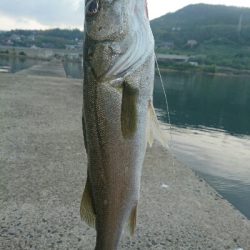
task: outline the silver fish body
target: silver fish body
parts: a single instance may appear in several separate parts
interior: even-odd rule
[[[145,0],[86,0],[86,6],[87,10],[85,27],[86,35],[84,49],[84,74],[83,97],[83,128],[85,144],[88,160],[88,176],[81,204],[81,216],[88,224],[95,227],[97,232],[96,250],[116,250],[126,223],[128,222],[131,233],[135,231],[136,222],[137,206],[139,198],[140,188],[141,172],[147,145],[147,139],[149,124],[150,113],[154,115],[154,111],[149,111],[152,107],[152,101],[154,74],[154,42],[146,12]]]

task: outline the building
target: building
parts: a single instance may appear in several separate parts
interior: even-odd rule
[[[29,48],[34,49],[38,49],[40,47],[35,46],[37,45],[33,45]]]
[[[13,34],[10,36],[10,40],[15,41],[21,41],[21,37],[19,35]]]
[[[65,46],[67,50],[73,50],[77,47],[74,45],[73,45],[66,44]]]
[[[170,41],[166,41],[168,42],[164,42],[159,45],[160,48],[165,49],[169,49],[167,50],[172,49],[173,49],[175,45],[174,42]]]
[[[188,40],[186,46],[190,48],[193,48],[197,46],[198,44],[199,43],[195,40]]]
[[[172,31],[181,31],[181,27],[172,27]]]
[[[184,63],[188,62],[189,58],[189,57],[184,55],[180,55],[164,54],[158,54],[156,55],[159,62],[165,62],[170,61],[180,63]]]
[[[35,35],[33,33],[32,35],[30,35],[26,38],[30,41],[35,41]]]
[[[14,42],[10,39],[8,39],[6,43],[6,45],[11,46],[13,46]]]

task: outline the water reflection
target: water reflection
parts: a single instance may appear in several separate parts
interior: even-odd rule
[[[249,152],[250,146],[250,137],[236,137],[221,131],[212,130],[203,128],[198,129],[184,128],[174,128],[172,131],[172,136],[174,141],[172,149],[182,160],[186,162],[196,170],[206,174],[219,176],[223,178],[241,182],[246,184],[250,184],[250,166],[249,168],[250,156]],[[209,168],[207,165],[209,161]],[[196,160],[199,164],[195,163]]]
[[[182,128],[173,128],[173,144],[172,151],[179,159],[195,170],[204,178],[222,195],[239,209],[243,213],[250,219],[250,156],[249,152],[250,146],[250,136],[245,136],[237,137],[226,133],[223,131],[219,131],[202,128],[198,129]]]
[[[203,126],[222,129],[233,134],[238,133],[236,134],[250,135],[250,77],[242,76],[231,77],[225,76],[210,76],[202,74],[169,74],[167,78],[163,77],[167,83],[166,86],[168,92],[168,96],[172,120],[174,124],[181,126],[190,126],[192,127]],[[155,84],[155,93],[154,100],[155,106],[165,110],[164,100],[160,84]]]
[[[78,62],[73,62],[66,60],[63,63],[64,69],[68,78],[78,78],[83,79],[83,70],[82,63],[80,62],[76,63]]]
[[[173,124],[172,135],[173,140],[171,149],[176,156],[186,164],[194,169],[227,199],[250,219],[250,114],[250,78],[246,76],[228,77],[230,76],[212,76],[197,74],[192,75],[184,74],[169,74],[165,79],[170,109],[171,119]],[[159,113],[159,118],[166,124],[168,120],[167,118],[164,98],[159,80],[160,79],[156,79],[154,95],[154,103]]]
[[[19,71],[30,67],[36,64],[37,64],[37,60],[33,59],[28,59],[24,57],[16,57],[5,55],[0,55],[0,69],[7,69],[6,71],[11,73],[15,73]]]

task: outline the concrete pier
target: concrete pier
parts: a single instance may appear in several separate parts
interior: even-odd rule
[[[17,75],[21,75],[25,76],[29,75],[42,76],[59,77],[66,78],[66,74],[62,64],[61,61],[55,59],[50,61],[45,61],[40,64],[35,65],[27,69],[22,70],[16,73]]]
[[[46,74],[46,70],[41,65],[39,70],[29,70],[15,74],[0,74],[0,129],[1,133],[0,142],[0,249],[6,250],[33,249],[39,250],[50,249],[74,249],[93,250],[95,241],[95,231],[80,220],[79,213],[80,201],[86,177],[86,167],[87,161],[83,143],[81,126],[82,92],[82,80],[67,79],[60,74]],[[219,250],[225,249],[234,250],[239,249],[250,250],[250,222],[244,216],[221,197],[203,180],[196,176],[193,171],[176,160],[173,156],[158,145],[154,145],[147,153],[143,170],[141,194],[138,217],[138,224],[135,237],[131,239],[124,237],[120,249],[144,250],[149,249],[165,250],[198,249],[204,250],[208,249]]]

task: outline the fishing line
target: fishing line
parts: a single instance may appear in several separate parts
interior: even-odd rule
[[[169,126],[169,133],[170,137],[169,148],[172,149],[173,141],[172,131],[172,127],[170,113],[169,104],[166,91],[164,84],[163,77],[162,79],[162,74],[161,74],[158,62],[156,55],[157,54],[153,54],[155,55],[155,60],[158,74],[160,78],[161,85],[163,92],[164,95],[166,108],[168,120]],[[173,161],[173,167],[174,165],[174,159]],[[172,152],[174,151],[172,150],[171,150]]]
[[[160,70],[158,62],[156,55],[155,53],[155,60],[157,68],[158,74],[160,78],[161,84],[163,91],[165,99],[165,103],[167,112],[168,120],[170,127],[170,131],[171,129],[171,121],[170,116],[169,105],[167,96],[166,91],[163,80]]]

